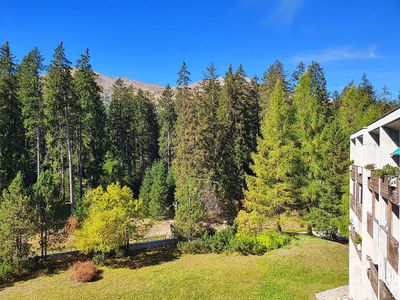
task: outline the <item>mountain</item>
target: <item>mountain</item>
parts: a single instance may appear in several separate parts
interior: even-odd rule
[[[141,89],[148,92],[156,98],[161,94],[165,87],[160,85],[155,84],[151,84],[145,83],[140,81],[127,78],[121,78],[127,85],[132,85],[134,89]],[[96,72],[97,76],[98,74],[97,82],[102,88],[104,97],[106,102],[110,99],[112,91],[112,87],[114,82],[118,77],[113,77]],[[198,81],[188,85],[192,88],[196,88],[200,87],[201,81]],[[223,77],[218,78],[221,84],[223,83]],[[174,91],[177,87],[172,87]]]

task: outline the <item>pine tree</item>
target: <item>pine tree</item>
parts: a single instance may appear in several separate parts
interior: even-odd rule
[[[8,41],[0,47],[0,128],[0,189],[6,188],[14,178],[18,170],[22,169],[24,154],[24,131],[20,105],[17,95],[17,84],[15,59],[10,50]]]
[[[296,183],[294,175],[297,171],[298,154],[294,144],[292,133],[292,115],[285,90],[280,80],[277,80],[273,91],[270,97],[269,107],[262,121],[261,130],[261,136],[258,141],[257,151],[253,155],[253,162],[251,166],[254,174],[246,176],[247,187],[244,206],[249,214],[256,215],[262,218],[264,223],[268,221],[268,217],[279,221],[279,216],[286,211],[292,208],[296,202]]]
[[[85,52],[77,62],[77,70],[74,76],[74,86],[76,95],[78,99],[79,109],[78,144],[79,142],[78,153],[78,164],[80,199],[83,193],[82,180],[84,176],[89,182],[90,186],[94,187],[98,185],[100,176],[101,176],[105,150],[105,130],[106,118],[105,107],[101,97],[101,90],[96,81],[97,76],[93,71],[89,61],[90,59],[89,51],[87,48]]]
[[[23,59],[18,72],[18,85],[19,83],[18,95],[21,102],[22,112],[27,142],[31,151],[29,162],[35,165],[36,172],[36,176],[39,177],[42,162],[43,144],[45,131],[43,100],[43,80],[41,74],[44,68],[43,63],[43,57],[37,48],[33,48]]]
[[[73,139],[77,123],[78,106],[73,89],[73,79],[71,73],[71,63],[66,57],[62,42],[60,42],[54,51],[53,58],[49,67],[45,87],[45,95],[44,99],[46,120],[48,136],[48,144],[49,148],[58,149],[57,153],[63,162],[63,154],[64,146],[66,143],[67,149],[68,168],[69,180],[69,199],[71,212],[73,212],[74,206],[74,176],[73,147]],[[64,168],[61,164],[62,180],[63,181]]]
[[[176,113],[174,105],[173,94],[172,88],[168,84],[162,93],[159,102],[159,110],[158,117],[160,126],[159,147],[159,151],[161,160],[163,160],[167,167],[167,170],[169,170],[172,164],[174,157],[173,147],[172,143],[174,135],[174,129],[176,121]]]

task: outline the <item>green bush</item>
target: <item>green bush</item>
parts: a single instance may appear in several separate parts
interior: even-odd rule
[[[290,240],[289,236],[272,231],[266,231],[258,234],[254,236],[240,235],[236,235],[232,245],[233,251],[246,255],[252,254],[255,255],[261,255],[268,251],[279,248],[287,244]]]
[[[180,242],[178,244],[178,250],[182,253],[200,254],[207,253],[218,253],[229,252],[227,253],[236,252],[245,255],[261,255],[270,250],[276,249],[281,247],[288,243],[290,239],[288,235],[277,233],[279,232],[269,231],[261,232],[255,236],[251,236],[242,234],[235,234],[234,228],[227,228],[212,235],[204,234],[201,238],[193,240]]]
[[[0,263],[0,283],[11,281],[13,277],[14,273],[13,271],[15,268],[16,267],[14,263],[6,260]]]

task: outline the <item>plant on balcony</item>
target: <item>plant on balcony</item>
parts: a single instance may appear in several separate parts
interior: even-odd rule
[[[367,164],[363,167],[367,170],[374,170],[376,168],[375,164],[371,163],[372,164]]]
[[[389,165],[385,165],[384,167],[380,169],[376,169],[376,176],[381,177],[389,176],[390,177],[396,177],[400,176],[400,167],[397,167]]]
[[[354,243],[357,244],[361,244],[362,242],[362,238],[359,234],[355,233],[354,236]]]

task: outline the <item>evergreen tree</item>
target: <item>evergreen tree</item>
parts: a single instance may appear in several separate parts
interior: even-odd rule
[[[323,115],[327,118],[332,117],[332,112],[331,105],[329,101],[329,94],[326,87],[326,80],[325,75],[323,69],[319,63],[315,61],[313,61],[307,70],[309,73],[310,78],[311,90],[312,94],[316,97],[318,101],[323,108]]]
[[[169,188],[167,180],[167,175],[165,167],[163,161],[159,161],[150,166],[146,171],[140,191],[139,197],[143,202],[144,209],[146,210],[146,214],[154,218],[160,217],[166,215],[169,209],[169,206],[173,203],[168,203],[169,197]]]
[[[41,256],[46,259],[49,240],[49,236],[59,229],[63,224],[64,218],[62,208],[64,204],[63,200],[59,194],[57,184],[53,174],[48,170],[43,170],[40,174],[38,179],[33,188],[33,194],[35,214],[35,224],[40,236]]]
[[[274,89],[277,80],[280,81],[285,92],[289,91],[288,90],[288,85],[286,77],[286,74],[284,70],[283,65],[280,61],[275,61],[268,69],[264,74],[262,83],[260,89],[260,102],[261,114],[264,114],[268,108],[270,95]]]
[[[160,126],[159,147],[159,151],[161,160],[166,164],[168,170],[170,169],[174,156],[172,141],[173,141],[175,123],[177,118],[174,105],[173,94],[172,88],[168,84],[162,93],[159,102],[159,110],[158,117]]]
[[[24,157],[24,131],[20,105],[17,95],[17,84],[15,59],[10,50],[8,41],[0,47],[0,128],[0,189],[4,189],[9,185],[16,175],[17,171],[22,169],[22,161]]]
[[[293,96],[293,104],[295,112],[294,125],[296,137],[296,147],[300,150],[301,158],[301,171],[298,180],[301,185],[300,192],[301,208],[308,214],[314,206],[318,206],[321,196],[322,187],[321,186],[322,178],[320,166],[322,160],[320,147],[321,143],[320,136],[325,124],[324,119],[324,104],[320,102],[313,90],[312,82],[309,70],[301,76],[298,85]],[[311,227],[308,229],[311,231]]]
[[[293,92],[298,83],[298,82],[300,78],[304,73],[306,70],[305,64],[301,61],[297,66],[295,71],[291,74],[291,92]]]
[[[333,120],[332,122],[326,125],[319,138],[321,147],[321,160],[319,166],[321,177],[321,188],[319,200],[310,210],[309,215],[309,221],[316,231],[324,234],[324,235],[334,239],[338,237],[338,234],[344,235],[347,231],[348,219],[348,212],[343,213],[343,204],[342,199],[346,199],[346,211],[348,211],[348,190],[347,186],[348,180],[348,167],[349,163],[348,154],[348,138],[340,126],[337,121]]]
[[[297,171],[298,154],[293,141],[292,130],[292,115],[285,90],[280,80],[277,80],[273,91],[270,98],[269,108],[266,113],[262,121],[261,130],[261,136],[258,141],[257,151],[253,155],[253,162],[251,167],[255,175],[248,175],[246,179],[247,183],[247,189],[245,192],[245,206],[247,213],[263,218],[263,223],[267,222],[268,217],[279,221],[279,216],[296,204],[296,188],[297,184],[294,175]]]
[[[135,143],[136,145],[134,127],[134,106],[133,99],[134,95],[132,89],[126,86],[123,80],[119,78],[114,82],[107,122],[107,129],[109,140],[108,148],[111,150],[108,156],[108,161],[116,161],[116,164],[111,172],[109,180],[113,181],[117,181],[128,186],[133,187],[136,178]]]
[[[43,92],[43,82],[41,74],[44,68],[43,63],[43,57],[37,48],[33,48],[23,59],[18,72],[18,85],[19,83],[18,95],[21,102],[26,137],[30,152],[29,162],[29,166],[34,165],[36,172],[36,176],[39,177],[42,159],[45,124],[44,123]]]
[[[147,167],[151,166],[152,162],[158,157],[158,127],[154,105],[146,94],[140,89],[133,98],[133,121],[131,124],[131,131],[135,136],[135,144],[134,148],[136,164],[136,171],[137,185],[139,185]]]
[[[13,261],[14,257],[20,259],[26,257],[29,252],[29,245],[28,240],[33,234],[33,211],[31,203],[31,199],[24,185],[22,173],[18,172],[16,176],[8,188],[3,191],[2,196],[2,200],[0,203],[0,255],[4,258],[8,258]]]
[[[84,176],[89,182],[90,186],[94,187],[98,185],[102,170],[102,166],[104,158],[105,146],[105,130],[106,118],[105,107],[100,95],[101,90],[96,81],[97,76],[93,71],[89,61],[90,59],[89,51],[87,48],[85,52],[77,62],[77,70],[74,76],[74,83],[75,91],[80,109],[79,114],[78,141],[79,145],[78,150],[78,164],[80,199],[83,193],[82,180]]]
[[[62,42],[60,42],[54,51],[53,58],[48,70],[48,75],[46,79],[44,102],[48,136],[48,147],[54,149],[63,161],[64,149],[65,144],[67,148],[68,169],[69,179],[69,199],[71,212],[73,212],[74,204],[74,176],[73,147],[73,139],[76,127],[78,110],[78,106],[73,89],[73,79],[71,73],[71,63],[66,57]],[[62,182],[63,180],[64,166],[61,164]]]

